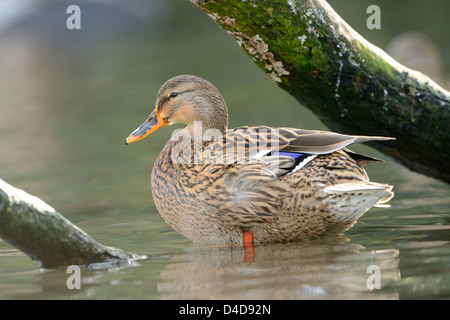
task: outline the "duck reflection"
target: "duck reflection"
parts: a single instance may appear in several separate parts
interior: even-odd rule
[[[184,254],[173,257],[173,263],[167,265],[161,273],[162,282],[157,285],[162,299],[399,299],[398,293],[388,285],[400,279],[400,273],[398,269],[398,250],[391,249],[371,251],[342,237],[329,238],[291,243],[263,245],[252,248],[239,246],[209,246],[195,245],[186,250]]]

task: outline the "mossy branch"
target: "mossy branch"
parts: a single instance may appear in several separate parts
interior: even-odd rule
[[[261,69],[305,106],[313,111],[323,123],[333,130],[350,134],[395,136],[397,141],[372,145],[378,149],[391,156],[410,169],[450,182],[450,93],[439,86],[423,74],[400,65],[380,49],[368,42],[357,33],[323,0],[269,0],[265,1],[247,0],[191,0],[232,36]]]
[[[116,248],[105,246],[94,240],[89,235],[66,219],[43,201],[21,190],[17,189],[0,179],[0,238],[4,240],[22,251],[44,268],[56,268],[71,265],[90,265],[100,263],[114,263],[142,258],[135,254],[126,252]]]

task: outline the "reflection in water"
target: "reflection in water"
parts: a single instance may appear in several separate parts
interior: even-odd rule
[[[163,299],[333,299],[345,297],[345,299],[398,299],[398,293],[382,289],[390,283],[400,279],[400,273],[398,269],[398,251],[393,249],[377,250],[369,251],[341,236],[325,239],[293,243],[258,246],[254,248],[254,262],[245,262],[246,253],[243,247],[217,247],[195,246],[190,248],[183,254],[173,257],[174,262],[167,265],[161,273],[162,282],[157,285]],[[381,289],[368,290],[367,281],[372,274],[367,270],[372,264],[380,268]]]
[[[67,268],[51,269],[39,269],[37,268],[30,272],[22,273],[22,276],[32,278],[32,283],[26,285],[24,289],[15,288],[7,298],[12,299],[84,299],[107,298],[115,288],[123,289],[124,284],[131,286],[143,286],[143,281],[139,279],[129,279],[130,270],[135,269],[140,267],[140,261],[124,261],[111,264],[96,264],[88,268],[80,268],[79,277],[80,284],[79,289],[69,288],[68,283],[73,284],[73,272],[68,272]]]

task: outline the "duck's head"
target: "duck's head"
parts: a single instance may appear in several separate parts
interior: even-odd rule
[[[126,139],[126,144],[142,139],[149,134],[166,125],[177,123],[186,124],[188,129],[192,134],[194,131],[194,122],[201,121],[202,132],[209,129],[217,129],[224,133],[228,125],[228,115],[226,103],[217,89],[209,82],[199,77],[191,75],[181,75],[170,79],[163,84],[158,93],[155,108],[147,120]]]

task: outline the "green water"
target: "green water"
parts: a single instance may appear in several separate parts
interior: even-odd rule
[[[372,180],[394,185],[395,196],[389,209],[374,208],[364,215],[353,228],[341,236],[296,243],[256,246],[253,262],[245,262],[244,248],[195,245],[168,227],[157,212],[152,201],[149,179],[154,160],[175,127],[167,127],[139,142],[125,147],[124,140],[153,109],[157,91],[163,82],[174,75],[190,73],[206,78],[220,89],[229,107],[230,127],[252,124],[298,127],[308,129],[326,129],[315,117],[260,71],[227,34],[189,1],[153,1],[146,19],[141,17],[142,10],[123,15],[99,8],[81,6],[83,15],[82,30],[69,32],[65,27],[65,5],[47,7],[34,18],[27,18],[11,29],[3,29],[0,35],[0,177],[11,184],[41,198],[101,243],[148,256],[148,258],[124,266],[82,271],[81,290],[68,290],[66,270],[42,270],[20,251],[0,240],[0,299],[334,299],[421,299],[450,297],[450,185],[409,171],[386,156],[364,146],[356,146],[355,150],[385,159],[387,163],[368,166],[367,171]],[[400,21],[383,20],[381,31],[364,30],[365,4],[354,7],[343,1],[335,9],[370,41],[382,46],[403,26],[411,24],[411,16],[398,17]],[[417,29],[428,29],[430,5],[423,1],[411,1],[413,13],[425,6],[422,28],[415,20]],[[370,266],[378,266],[381,278],[380,289],[367,288]],[[442,58],[448,63],[446,44],[438,41],[443,37],[448,39],[448,27],[430,31],[444,53]],[[391,13],[385,6],[389,3],[378,1],[383,11]],[[438,11],[443,3],[436,0],[434,9]]]

